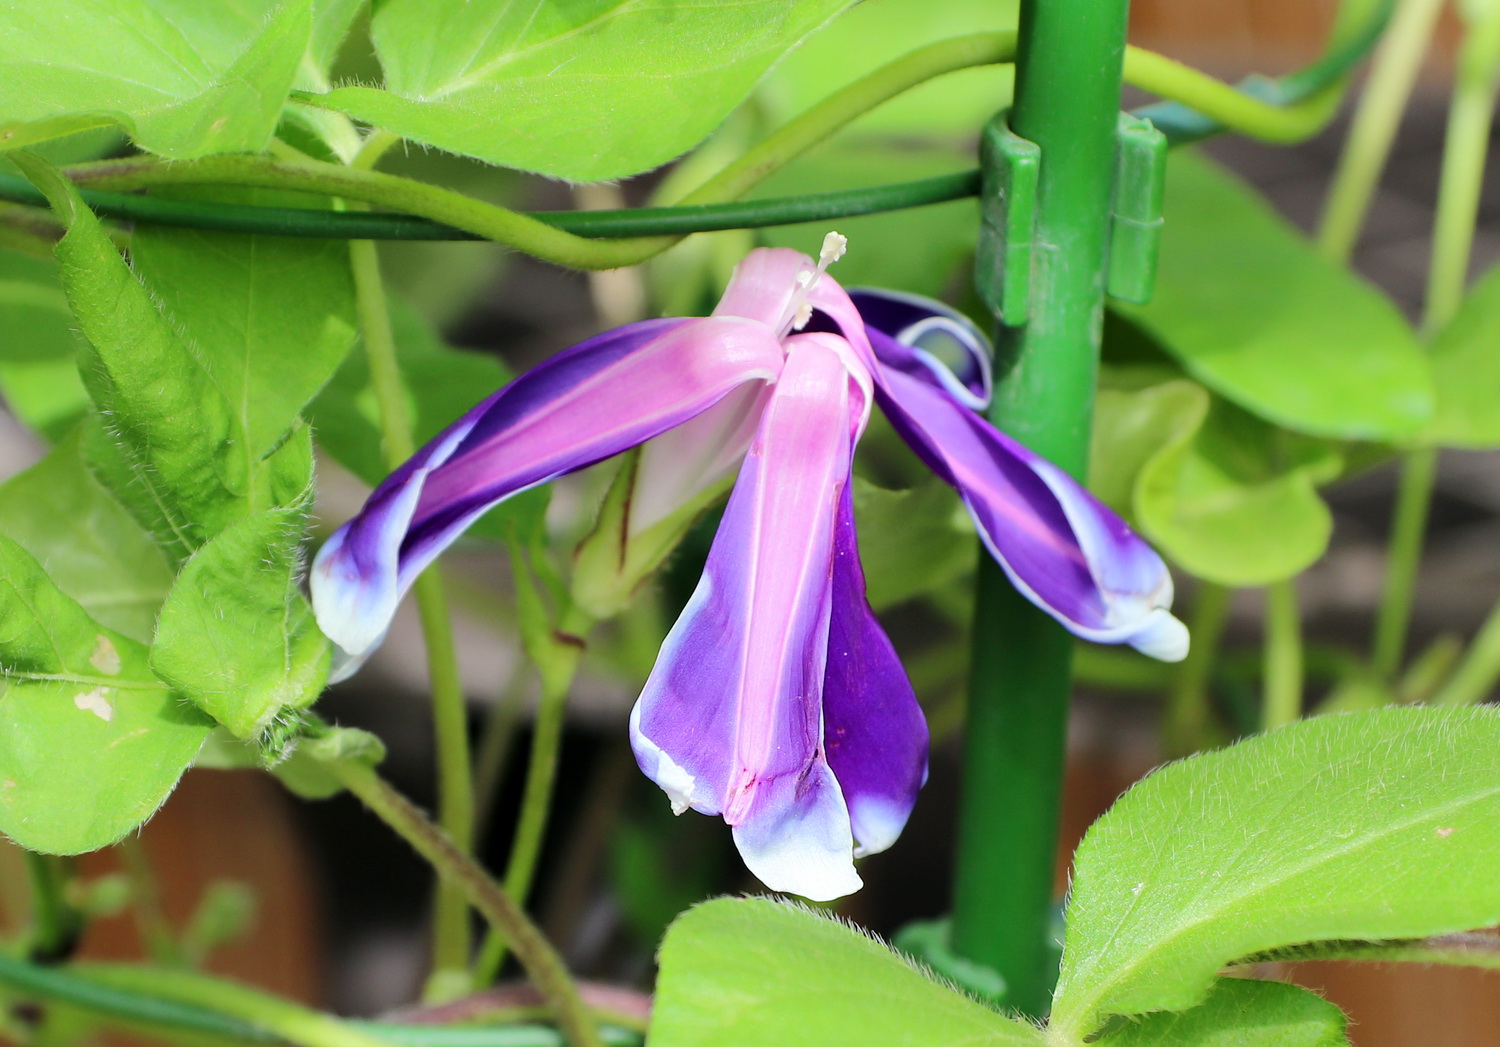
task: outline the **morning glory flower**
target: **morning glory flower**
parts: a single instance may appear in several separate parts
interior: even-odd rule
[[[651,320],[610,331],[554,356],[478,405],[378,487],[361,512],[326,543],[312,566],[311,587],[318,623],[341,651],[346,674],[379,643],[400,598],[422,568],[488,508],[521,491],[643,443],[625,532],[640,535],[739,471],[701,579],[664,645],[630,718],[630,736],[638,764],[681,811],[723,816],[747,865],[769,887],[823,901],[858,889],[854,858],[890,847],[907,820],[926,775],[927,728],[907,677],[866,599],[851,496],[851,456],[876,403],[920,458],[960,493],[987,547],[1025,596],[1077,635],[1175,661],[1186,654],[1187,632],[1170,613],[1172,582],[1159,556],[1069,476],[994,429],[976,412],[990,397],[990,359],[985,339],[967,320],[934,301],[881,292],[846,292],[823,270],[842,253],[843,238],[831,233],[818,264],[794,250],[761,249],[744,258],[710,318]]]

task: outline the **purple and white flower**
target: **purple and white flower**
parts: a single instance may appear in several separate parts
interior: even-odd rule
[[[741,262],[713,316],[629,324],[563,351],[483,401],[378,487],[360,513],[329,540],[313,564],[311,586],[319,625],[341,651],[347,674],[379,643],[401,597],[421,570],[488,508],[521,491],[644,443],[629,527],[642,530],[739,470],[700,583],[665,642],[629,722],[636,760],[674,805],[724,817],[747,865],[769,887],[820,900],[839,897],[861,886],[852,859],[890,847],[904,826],[926,774],[927,729],[910,684],[867,600],[857,546],[849,475],[854,448],[876,403],[914,451],[961,495],[987,548],[1024,595],[1078,636],[1103,643],[1126,643],[1165,661],[1185,656],[1188,632],[1171,614],[1172,580],[1158,555],[1070,476],[1002,434],[976,413],[990,398],[990,357],[985,339],[968,321],[935,301],[881,292],[846,292],[822,271],[843,249],[833,233],[819,263],[784,248],[756,250]]]

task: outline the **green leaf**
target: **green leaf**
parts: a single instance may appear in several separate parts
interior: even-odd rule
[[[997,1014],[934,980],[892,950],[845,925],[797,907],[756,898],[715,900],[696,907],[674,921],[663,943],[650,1034],[651,1047],[785,1047],[789,1044],[817,1044],[821,1047],[930,1047],[935,1044],[1042,1045],[1043,1034],[1028,1024]]]
[[[312,622],[310,608],[296,585],[301,568],[300,541],[305,525],[305,506],[276,508],[236,523],[195,553],[182,569],[162,609],[150,657],[153,670],[239,738],[256,738],[283,710],[304,708],[316,699],[327,677],[330,646]]]
[[[971,521],[952,489],[934,478],[907,490],[885,490],[855,476],[853,494],[861,560],[865,571],[869,601],[876,610],[884,609],[943,585],[974,568],[978,548]]]
[[[410,139],[496,164],[576,181],[596,181],[628,176],[660,165],[699,143],[737,105],[772,64],[843,8],[850,0],[764,0],[686,5],[670,0],[593,0],[565,5],[476,4],[463,0],[389,0],[376,8],[371,32],[385,72],[386,88],[345,86],[314,100]]]
[[[19,122],[57,118],[59,114],[116,120],[148,151],[179,159],[220,152],[256,152],[266,147],[310,37],[311,20],[309,0],[244,0],[206,4],[193,0],[14,0],[0,8],[0,81],[8,85],[0,110],[0,120]]]
[[[8,120],[0,123],[0,152],[29,147],[92,130],[116,127],[117,121],[108,115],[80,113],[34,120]]]
[[[364,5],[364,0],[312,0],[312,25],[307,51],[307,60],[320,72],[326,72],[334,62],[354,20]]]
[[[26,425],[54,440],[66,433],[86,409],[89,401],[75,365],[80,346],[54,261],[0,251],[0,389],[10,410]]]
[[[1183,1012],[1158,1012],[1130,1021],[1096,1041],[1109,1047],[1157,1047],[1168,1044],[1178,1047],[1342,1047],[1347,1044],[1347,1020],[1337,1006],[1298,986],[1275,982],[1221,977],[1203,1003]]]
[[[236,430],[247,438],[256,459],[283,439],[298,421],[298,414],[335,372],[355,340],[354,299],[347,244],[341,242],[206,232],[147,225],[135,233],[130,249],[135,272],[180,329],[189,333],[202,365],[231,406]],[[276,194],[241,193],[235,203],[287,203]],[[222,189],[213,198],[225,199]]]
[[[1241,957],[1311,941],[1423,937],[1500,923],[1500,919],[1500,709],[1397,708],[1319,717],[1164,767],[1133,788],[1090,829],[1076,856],[1062,971],[1053,1010],[1053,1024],[1076,1037],[1092,1032],[1109,1015],[1188,1009],[1204,999],[1219,968]]]
[[[85,353],[81,369],[93,399],[109,422],[117,459],[101,463],[99,474],[172,557],[181,560],[243,512],[253,460],[222,390],[123,259],[71,185],[46,164],[22,152],[15,161],[46,195],[69,230],[56,247],[68,300],[91,351]],[[93,434],[86,442],[92,456],[109,454],[108,442]]]
[[[1155,294],[1151,304],[1134,308],[1117,302],[1113,307],[1149,332],[1196,380],[1250,412],[1290,430],[1331,437],[1397,442],[1419,438],[1429,425],[1433,407],[1429,366],[1415,337],[1395,306],[1348,270],[1320,257],[1307,241],[1246,186],[1207,161],[1192,154],[1173,154],[1168,173],[1166,216]]]
[[[27,427],[49,440],[59,440],[72,430],[90,409],[91,403],[75,363],[67,359],[20,364],[0,361],[0,392],[9,411]]]
[[[160,806],[206,737],[211,723],[151,674],[144,645],[102,626],[51,582],[32,556],[15,543],[0,536],[0,664],[5,668],[0,698],[0,831],[26,848],[51,853],[78,853],[111,844],[150,816]]]
[[[1500,356],[1495,347],[1500,344],[1500,266],[1487,273],[1475,286],[1452,321],[1439,333],[1431,348],[1436,407],[1430,438],[1439,445],[1469,448],[1490,448],[1500,444]]]
[[[1262,585],[1296,575],[1322,555],[1331,534],[1332,517],[1315,486],[1336,476],[1341,459],[1329,445],[1272,427],[1188,381],[1179,380],[1130,391],[1103,389],[1098,398],[1094,443],[1098,456],[1091,477],[1101,498],[1124,513],[1165,554],[1194,575],[1226,586]]]
[[[30,362],[63,358],[71,359],[79,346],[71,330],[71,317],[58,277],[56,264],[50,261],[3,251],[0,255],[0,360]]]
[[[60,590],[78,602],[97,622],[137,640],[150,641],[158,609],[172,583],[172,573],[160,549],[90,474],[83,460],[77,433],[63,441],[35,465],[0,486],[0,531],[36,558]]]

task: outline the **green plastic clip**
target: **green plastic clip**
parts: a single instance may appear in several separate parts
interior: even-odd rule
[[[1167,139],[1149,120],[1121,112],[1117,130],[1117,155],[1106,290],[1111,297],[1135,304],[1144,304],[1150,300],[1154,285],[1161,235]]]
[[[1006,112],[1002,111],[987,124],[981,144],[982,189],[981,222],[976,261],[976,283],[979,294],[1002,324],[1016,327],[1028,319],[1040,147],[1010,132]]]

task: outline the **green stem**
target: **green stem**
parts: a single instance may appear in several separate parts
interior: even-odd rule
[[[506,868],[504,882],[506,893],[523,907],[527,903],[534,880],[552,804],[569,692],[584,650],[584,638],[592,623],[575,609],[558,624],[547,653],[529,652],[541,670],[542,682],[519,817]],[[475,983],[482,986],[492,983],[502,969],[508,942],[500,927],[489,933],[475,967]]]
[[[1424,331],[1429,337],[1442,330],[1455,315],[1463,299],[1495,103],[1495,46],[1491,39],[1500,27],[1500,14],[1469,30],[1459,57],[1458,74],[1449,111],[1434,229],[1434,240],[1423,322]]]
[[[1264,673],[1262,730],[1270,730],[1296,721],[1301,716],[1304,675],[1300,613],[1294,579],[1289,579],[1273,583],[1266,587]]]
[[[1201,749],[1210,720],[1209,687],[1228,616],[1232,591],[1224,586],[1203,582],[1197,589],[1190,628],[1192,643],[1188,656],[1177,668],[1169,695],[1164,724],[1164,746],[1169,757],[1186,756]]]
[[[546,1000],[573,1047],[600,1047],[599,1033],[560,957],[512,897],[427,817],[365,764],[346,761],[329,765],[341,782],[456,887],[505,937],[535,985]]]
[[[1041,148],[1030,322],[1017,333],[1001,332],[1017,348],[998,384],[990,418],[1024,444],[1078,477],[1085,473],[1096,373],[1127,6],[1124,0],[1022,0],[1013,131]],[[974,652],[965,746],[952,931],[955,953],[1000,972],[1008,986],[1006,1005],[1036,1018],[1046,1012],[1055,972],[1050,969],[1049,943],[1073,641],[1069,634],[1015,591],[987,555],[980,569],[973,638]]]
[[[28,956],[43,962],[54,962],[67,958],[74,950],[84,927],[83,915],[66,900],[65,885],[69,875],[65,859],[23,850],[31,891],[32,933],[28,945]]]
[[[99,965],[60,967],[29,964],[0,954],[0,983],[26,996],[56,1001],[114,1023],[159,1034],[165,1030],[222,1041],[262,1044],[298,1043],[268,1028],[259,1018],[267,1011],[281,1012],[281,1027],[296,1036],[317,1025],[306,1012],[294,1016],[284,1012],[294,1004],[235,985],[194,974],[197,985],[188,991],[195,1003],[182,998],[181,972]],[[558,1047],[565,1042],[553,1027],[530,1025],[451,1026],[343,1020],[343,1027],[375,1037],[386,1047]],[[641,1035],[629,1017],[599,1012],[598,1017],[616,1027],[606,1027],[601,1034],[614,1047],[638,1047]],[[530,1008],[505,1014],[485,1013],[486,1022],[512,1018],[529,1021],[549,1013]],[[219,1007],[224,997],[217,989],[223,985],[239,999],[229,1007],[247,1012],[240,1018]],[[341,1022],[336,1017],[311,1013],[326,1023]],[[326,1027],[314,1035],[330,1035]]]
[[[95,984],[126,993],[144,995],[214,1012],[218,1015],[238,1020],[296,1047],[390,1047],[389,1043],[328,1015],[275,996],[221,980],[188,972],[128,965],[98,965],[83,968],[86,977]]]
[[[504,774],[510,759],[523,706],[525,689],[522,679],[524,672],[518,668],[503,688],[486,714],[476,747],[474,787],[476,822],[477,832],[484,833],[491,820]],[[476,837],[477,843],[482,846],[483,837]]]
[[[1437,452],[1429,448],[1409,452],[1403,458],[1391,535],[1387,546],[1384,589],[1377,615],[1373,645],[1372,665],[1382,679],[1392,679],[1402,661],[1422,555],[1427,519],[1436,477]]]
[[[1286,105],[1264,101],[1172,59],[1143,49],[1131,47],[1125,51],[1123,74],[1125,82],[1168,100],[1178,102],[1231,131],[1272,143],[1292,143],[1308,138],[1326,125],[1336,111],[1343,92],[1341,84],[1330,86],[1305,99]]]
[[[681,236],[696,232],[763,227],[842,218],[923,206],[976,196],[980,178],[976,169],[900,183],[791,197],[680,207],[644,207],[619,210],[522,212],[553,227],[590,238]],[[79,194],[99,215],[136,222],[222,231],[319,238],[390,240],[464,241],[485,239],[481,235],[411,215],[390,212],[348,211],[214,203],[84,189]],[[62,227],[41,212],[18,208],[0,212],[0,246],[9,246],[8,237],[28,252],[50,258]],[[23,178],[0,173],[0,198],[45,207],[45,197]],[[36,227],[41,237],[11,232],[10,219]]]
[[[149,855],[139,835],[131,834],[119,842],[117,849],[130,887],[132,908],[135,914],[137,926],[147,956],[156,963],[177,967],[186,966],[186,957],[171,929],[163,908],[157,882]]]
[[[825,98],[760,142],[681,200],[684,205],[724,201],[739,197],[801,154],[866,113],[910,89],[936,77],[962,69],[1011,61],[1015,53],[1016,35],[1009,31],[962,36],[922,47],[907,54]]]
[[[1497,603],[1473,640],[1459,665],[1447,682],[1430,700],[1430,704],[1438,706],[1459,706],[1475,704],[1484,701],[1500,680],[1500,603]]]
[[[1386,163],[1397,130],[1428,49],[1435,24],[1445,0],[1400,0],[1390,27],[1376,51],[1367,83],[1343,149],[1335,177],[1330,189],[1318,235],[1318,246],[1325,256],[1342,262],[1349,258],[1363,226],[1373,192]]]
[[[466,708],[451,625],[451,617],[440,573],[435,566],[421,573],[414,585],[428,661],[436,751],[439,821],[448,834],[465,853],[473,848],[473,796]],[[351,241],[350,249],[360,327],[370,367],[371,385],[378,407],[386,462],[394,470],[415,451],[410,414],[401,377],[375,245],[368,241]],[[456,887],[439,884],[435,902],[433,964],[435,976],[467,970],[470,949],[468,907]]]

